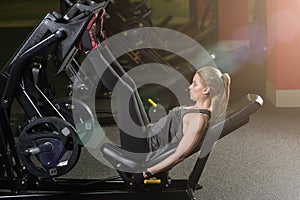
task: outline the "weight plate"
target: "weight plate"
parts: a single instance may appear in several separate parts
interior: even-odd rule
[[[78,160],[80,152],[77,142],[76,132],[73,126],[68,122],[60,118],[54,117],[45,117],[43,118],[38,118],[26,125],[22,130],[19,139],[18,146],[18,150],[21,162],[27,169],[31,173],[39,177],[46,178],[62,176],[68,172],[74,167]]]

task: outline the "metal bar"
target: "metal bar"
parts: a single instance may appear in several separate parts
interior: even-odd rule
[[[42,180],[37,184],[36,184],[30,188],[28,187],[27,193],[22,195],[16,195],[0,190],[0,199],[47,199],[90,199],[141,199],[152,200],[153,198],[158,199],[172,199],[174,198],[186,200],[190,200],[191,199],[187,189],[187,184],[186,180],[173,180],[171,184],[167,188],[162,185],[152,185],[142,187],[134,188],[130,188],[122,181],[107,181],[101,182],[101,180],[70,179],[59,179],[55,181],[49,180]],[[0,180],[0,185],[2,182],[4,186],[7,180]]]
[[[23,63],[25,63],[25,61],[38,52],[46,48],[52,44],[57,42],[61,40],[65,37],[65,32],[61,31],[56,31],[50,35],[46,38],[39,42],[35,45],[28,49],[13,63],[12,62],[11,71],[5,88],[1,101],[1,107],[4,108],[8,108],[12,103],[12,101],[22,78],[24,69],[27,65]]]
[[[0,168],[6,171],[2,173],[7,176],[7,184],[4,184],[9,188],[6,188],[12,191],[16,190],[15,185],[14,178],[15,180],[15,175],[13,169],[14,169],[13,162],[13,156],[16,156],[16,152],[14,148],[15,143],[12,137],[8,137],[9,134],[12,134],[11,131],[10,127],[8,127],[7,113],[4,109],[0,109],[0,140],[1,138],[0,145],[0,154],[2,157],[2,161],[4,165],[5,166]],[[13,155],[8,151],[8,147],[10,147],[11,151],[12,151]],[[15,165],[20,165],[19,161],[17,161]],[[8,134],[5,134],[4,131],[8,132]],[[17,156],[14,160],[18,160]]]

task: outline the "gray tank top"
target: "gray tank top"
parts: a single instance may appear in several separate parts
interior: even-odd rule
[[[183,136],[183,118],[185,114],[190,113],[200,113],[207,114],[210,119],[211,113],[209,110],[203,109],[186,109],[185,110],[183,106],[179,107],[176,107],[169,111],[168,115],[162,118],[157,122],[152,124],[147,125],[147,130],[149,135],[148,139],[148,143],[150,152],[157,151],[155,150],[161,149],[161,150],[166,148],[166,147],[172,145],[170,146],[178,145]]]

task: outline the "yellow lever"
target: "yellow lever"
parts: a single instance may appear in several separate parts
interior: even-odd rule
[[[154,107],[157,107],[157,104],[150,98],[148,98],[148,102]]]
[[[145,181],[144,179],[144,184],[160,184],[161,182],[161,180],[159,179],[146,179]]]

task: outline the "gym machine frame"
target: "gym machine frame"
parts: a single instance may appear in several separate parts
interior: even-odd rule
[[[42,178],[32,173],[23,164],[24,160],[20,161],[20,145],[17,145],[10,125],[11,108],[13,100],[17,100],[26,113],[28,124],[35,123],[39,120],[47,119],[49,124],[53,116],[61,123],[65,120],[63,114],[53,105],[52,100],[46,92],[47,88],[40,88],[38,84],[38,78],[41,73],[40,68],[32,67],[32,58],[47,56],[51,53],[56,52],[58,65],[66,69],[66,73],[70,72],[68,66],[78,48],[78,43],[83,32],[95,13],[105,7],[106,3],[87,5],[77,3],[63,16],[54,12],[46,15],[8,64],[4,67],[0,75],[0,90],[1,94],[0,121],[0,199],[30,199],[119,199],[167,199],[171,198],[186,199],[195,199],[193,192],[202,187],[197,185],[214,143],[218,140],[247,123],[250,115],[257,111],[262,106],[263,100],[257,95],[247,95],[226,119],[215,124],[205,133],[205,139],[200,149],[204,156],[200,155],[188,179],[184,180],[172,180],[168,177],[164,176],[161,184],[136,186],[131,187],[119,176],[93,180],[89,179],[64,179],[51,176]],[[117,147],[107,145],[102,148],[103,154],[110,162],[125,165],[130,158],[122,157]],[[58,175],[63,174],[72,169],[78,159],[75,155],[70,160],[71,167],[62,168],[54,171],[52,175]],[[175,150],[173,149],[157,157],[155,161],[162,160]],[[77,154],[80,148],[76,143],[73,135],[72,150]],[[65,122],[64,126],[70,127],[69,132],[74,131],[71,124]],[[36,150],[31,148],[30,154]],[[41,102],[43,109],[39,106]],[[219,131],[222,126],[222,132]]]

